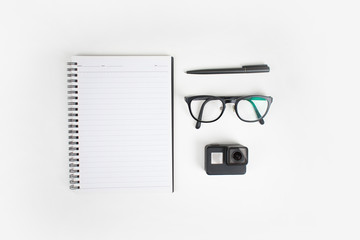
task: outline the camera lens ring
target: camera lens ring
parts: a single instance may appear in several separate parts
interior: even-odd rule
[[[234,153],[233,151],[232,157],[235,161],[239,161],[242,160],[243,156],[241,152],[239,151],[235,151]]]

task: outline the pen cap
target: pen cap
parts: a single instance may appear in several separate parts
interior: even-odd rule
[[[270,70],[269,66],[265,64],[261,65],[251,65],[243,66],[243,67],[245,70],[245,72],[269,72]]]

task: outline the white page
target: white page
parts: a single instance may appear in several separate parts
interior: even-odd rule
[[[79,164],[79,173],[80,189],[107,188],[148,188],[169,191],[173,190],[172,128],[172,59],[168,56],[75,56],[70,60],[77,63],[78,96]]]

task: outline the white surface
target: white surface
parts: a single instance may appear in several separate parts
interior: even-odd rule
[[[1,79],[1,114],[0,239],[265,239],[359,239],[359,167],[359,87],[358,58],[359,54],[358,7],[357,1],[193,1],[61,1],[2,1],[0,5],[1,37],[0,73]],[[70,56],[82,54],[116,55],[125,54],[162,54],[175,56],[175,194],[155,194],[149,193],[125,194],[115,191],[76,192],[68,190],[66,78],[66,63]],[[221,119],[215,123],[205,124],[197,131],[182,97],[197,94],[236,95],[260,93],[272,96],[274,100],[264,125],[240,122],[228,107]],[[248,147],[250,156],[247,175],[243,176],[207,176],[203,168],[204,145],[217,142],[239,143]],[[266,63],[272,68],[269,74],[218,76],[200,76],[183,74],[185,70],[207,67],[232,67],[253,63]]]
[[[77,94],[68,96],[78,96],[78,122],[79,138],[79,150],[70,152],[79,153],[80,165],[78,174],[80,183],[80,189],[121,188],[125,190],[134,189],[138,190],[145,189],[167,192],[173,192],[172,129],[172,101],[171,97],[172,89],[172,59],[168,56],[113,56],[109,57],[99,56],[76,56],[71,58],[71,62],[76,62],[77,74]]]

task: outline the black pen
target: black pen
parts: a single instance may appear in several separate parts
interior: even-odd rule
[[[185,72],[188,74],[226,74],[245,73],[252,73],[269,72],[270,70],[269,66],[265,64],[261,65],[250,65],[244,66],[241,68],[235,68],[215,69],[208,69],[196,70],[192,70]]]

